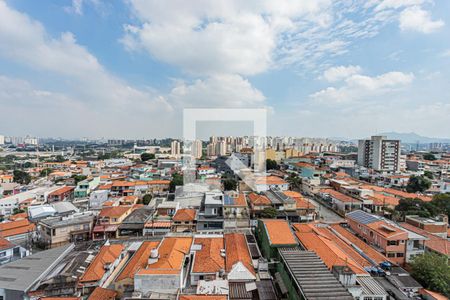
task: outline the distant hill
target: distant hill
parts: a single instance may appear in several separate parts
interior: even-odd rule
[[[409,133],[408,133],[386,132],[388,133],[381,133],[378,135],[384,135],[388,137],[390,139],[397,139],[401,140],[402,143],[418,143],[416,142],[423,143],[450,143],[450,138],[444,138],[428,137],[422,136],[412,132],[410,133]]]
[[[422,144],[433,143],[450,143],[450,138],[444,138],[428,137],[422,136],[412,132],[410,133],[387,132],[375,134],[373,135],[381,135],[386,136],[390,139],[399,139],[403,143],[409,143],[414,144],[418,142]],[[330,137],[329,139],[337,141],[347,141],[357,143],[358,139],[351,139],[343,137]],[[370,138],[368,137],[361,137],[364,138]]]

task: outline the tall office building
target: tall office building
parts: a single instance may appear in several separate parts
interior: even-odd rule
[[[171,147],[171,154],[172,156],[176,156],[180,155],[181,151],[181,145],[179,141],[174,140],[173,142],[172,140]]]
[[[363,140],[359,140],[358,145],[358,164],[365,167],[388,173],[398,172],[400,169],[400,140],[392,140],[388,139],[384,136],[372,136],[371,139]]]
[[[5,143],[5,137],[2,135],[0,135],[0,145],[4,145]]]

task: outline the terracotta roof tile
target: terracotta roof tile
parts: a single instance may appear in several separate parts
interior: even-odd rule
[[[87,282],[98,281],[104,276],[105,272],[105,265],[113,263],[117,259],[118,259],[120,255],[124,248],[124,246],[120,244],[114,244],[112,245],[104,245],[101,249],[80,279],[81,283]]]
[[[201,250],[196,251],[195,254],[193,264],[193,273],[216,273],[225,268],[225,259],[221,254],[221,250],[224,249],[224,238],[197,238],[194,240],[194,244],[201,245]]]
[[[255,274],[254,268],[252,264],[252,260],[249,252],[247,242],[244,234],[238,233],[229,233],[224,235],[225,242],[226,260],[226,271],[230,272],[235,264],[239,262],[243,263],[243,264],[251,273]]]
[[[141,269],[145,268],[147,265],[151,250],[158,247],[160,241],[144,241],[121,272],[115,280],[118,281],[128,278],[134,278],[134,275]]]
[[[133,208],[130,206],[110,206],[106,207],[103,207],[99,214],[99,217],[111,217],[109,218],[116,217],[120,217],[129,211],[129,210]]]
[[[8,237],[16,235],[24,234],[26,233],[35,231],[36,226],[27,219],[22,219],[14,221],[1,223],[0,224],[0,237]]]
[[[180,273],[183,264],[184,258],[189,252],[191,247],[192,241],[192,237],[166,237],[161,243],[158,248],[159,259],[155,263],[148,265],[146,269],[141,269],[137,274],[176,274]]]
[[[118,294],[117,291],[109,289],[102,288],[100,287],[96,287],[89,297],[88,300],[114,300]]]
[[[194,221],[196,217],[197,213],[197,211],[196,209],[192,209],[187,208],[183,209],[178,209],[173,217],[173,221],[182,222],[190,221]]]
[[[434,251],[445,255],[450,256],[450,241],[430,233],[426,231],[407,223],[401,223],[400,225],[406,229],[414,232],[420,235],[424,236],[428,238],[429,239],[424,241],[426,247]]]
[[[272,204],[270,200],[267,196],[254,193],[251,193],[247,196],[250,202],[253,206],[269,206]]]
[[[292,232],[288,222],[285,220],[267,219],[263,221],[267,233],[270,240],[270,245],[291,245],[298,244]]]

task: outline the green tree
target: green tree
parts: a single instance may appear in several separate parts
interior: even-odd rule
[[[29,184],[31,181],[31,176],[27,173],[23,171],[19,170],[14,170],[13,174],[13,178],[14,182],[21,184]]]
[[[411,264],[412,271],[411,274],[414,278],[426,288],[439,292],[443,294],[448,297],[450,296],[450,267],[447,261],[447,257],[432,252],[428,252],[422,255],[415,256]]]
[[[63,162],[67,160],[61,155],[57,155],[54,160],[56,162]]]
[[[71,178],[73,178],[75,181],[76,186],[79,182],[84,180],[87,179],[87,176],[83,175],[72,175]]]
[[[237,181],[233,179],[230,178],[223,180],[224,190],[228,191],[232,190],[236,190],[237,186]]]
[[[266,169],[269,170],[275,170],[279,169],[279,167],[276,161],[275,160],[267,159],[266,160]]]
[[[178,186],[183,185],[184,179],[183,180],[183,175],[176,173],[175,172],[172,176],[172,179],[169,186],[169,190],[170,192],[174,192],[177,185]]]
[[[443,194],[438,194],[434,196],[432,202],[431,200],[430,204],[436,207],[436,211],[439,213],[447,214],[447,215],[450,219],[450,193],[441,193]]]
[[[14,208],[13,211],[12,215],[13,214],[14,215],[25,212],[25,210],[17,208]]]
[[[413,193],[418,192],[423,192],[430,188],[431,186],[431,181],[426,178],[423,176],[419,176],[411,175],[409,179],[408,183],[406,187],[407,192]]]
[[[295,173],[291,173],[287,178],[286,180],[290,185],[290,189],[297,188],[300,186],[301,182],[301,178]]]
[[[432,161],[436,160],[436,158],[434,154],[430,153],[427,153],[423,155],[423,159],[427,160]]]
[[[428,178],[429,179],[434,179],[433,173],[430,171],[424,171],[424,177]]]
[[[33,163],[32,163],[28,161],[23,164],[23,168],[29,168],[33,167]]]
[[[40,172],[40,176],[39,174],[40,177],[45,177],[52,173],[53,171],[53,169],[49,168],[44,168],[46,169],[42,169]]]
[[[144,195],[144,196],[142,200],[142,202],[144,205],[148,205],[152,199],[153,196],[151,194],[148,194]]]
[[[265,207],[261,213],[261,217],[264,218],[268,218],[272,219],[276,218],[277,214],[278,214],[276,209],[272,207]]]
[[[144,162],[155,158],[155,154],[151,153],[149,153],[145,152],[141,154],[141,160],[144,161]]]

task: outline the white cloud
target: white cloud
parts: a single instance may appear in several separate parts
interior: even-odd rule
[[[68,6],[64,7],[64,10],[68,13],[80,15],[84,14],[83,13],[83,0],[72,0],[71,6]]]
[[[342,66],[332,67],[324,71],[322,78],[330,82],[334,82],[347,78],[352,75],[357,74],[361,72],[361,68],[362,67],[358,66],[348,65],[350,66]]]
[[[404,7],[408,7],[411,6],[424,4],[425,3],[430,1],[428,0],[381,0],[377,0],[372,2],[378,2],[375,9],[379,11],[381,10],[388,9],[396,9]]]
[[[124,25],[125,33],[121,41],[128,50],[145,50],[154,58],[176,66],[187,72],[199,75],[205,75],[229,73],[244,75],[258,74],[273,68],[281,68],[285,66],[296,66],[300,69],[311,69],[320,64],[322,59],[343,54],[354,41],[376,35],[380,28],[386,21],[375,18],[356,4],[346,1],[319,0],[315,1],[285,1],[281,3],[270,0],[250,0],[246,1],[230,0],[221,0],[212,2],[205,0],[190,2],[180,1],[130,0],[131,6],[139,21],[133,25],[128,24]],[[365,21],[355,22],[350,19],[359,13]]]
[[[235,107],[263,107],[265,104],[265,96],[258,90],[253,87],[248,81],[238,75],[216,75],[203,80],[199,79],[189,83],[179,80],[175,85],[167,97],[170,103],[178,104],[179,106],[192,107],[218,107],[222,108]]]
[[[445,57],[450,57],[450,49],[448,49],[444,51],[440,54],[440,56]]]
[[[415,31],[423,33],[431,33],[435,31],[444,26],[444,21],[439,19],[440,20],[432,20],[431,16],[429,12],[424,10],[418,6],[414,6],[404,10],[401,14],[399,19],[401,31]]]
[[[336,104],[341,103],[350,103],[352,102],[369,100],[387,93],[395,91],[408,85],[413,81],[414,77],[413,73],[393,72],[388,72],[375,77],[358,74],[349,75],[345,78],[343,86],[337,87],[328,87],[310,95],[313,100],[320,103]]]

